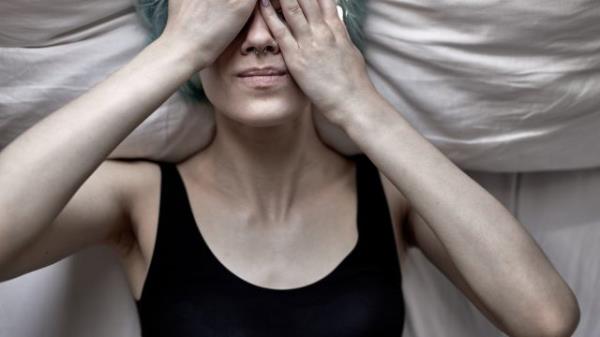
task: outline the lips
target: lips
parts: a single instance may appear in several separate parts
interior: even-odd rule
[[[238,77],[241,83],[251,88],[259,89],[273,88],[285,85],[289,80],[287,73],[282,75],[263,75],[241,76]]]
[[[264,76],[281,76],[287,74],[287,70],[280,68],[268,67],[266,68],[251,68],[243,71],[238,74],[237,76],[241,77]]]

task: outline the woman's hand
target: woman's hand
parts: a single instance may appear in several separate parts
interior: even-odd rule
[[[333,122],[338,123],[343,119],[344,107],[351,105],[354,101],[371,94],[376,91],[367,74],[365,61],[361,53],[351,40],[343,21],[339,18],[335,0],[279,0],[287,25],[279,18],[273,5],[261,6],[261,11],[272,33],[276,39],[289,72],[303,92],[307,95],[317,109]]]
[[[181,52],[189,54],[196,69],[213,63],[238,34],[250,17],[256,5],[256,0],[169,0],[168,19],[166,26],[161,38],[169,40],[169,45],[185,49]]]

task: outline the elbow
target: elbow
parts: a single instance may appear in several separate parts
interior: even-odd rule
[[[549,306],[540,310],[541,317],[538,322],[537,325],[538,334],[535,336],[546,337],[568,337],[572,336],[579,323],[580,317],[580,309],[575,297],[572,293],[567,301],[562,301],[560,305],[553,308],[548,308]]]

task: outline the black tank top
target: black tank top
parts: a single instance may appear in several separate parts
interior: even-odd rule
[[[264,336],[291,337],[295,336],[316,337],[401,336],[404,322],[404,304],[401,286],[401,274],[387,202],[377,169],[366,156],[361,154],[349,157],[356,162],[358,242],[354,248],[331,273],[314,283],[298,288],[279,290],[256,286],[241,279],[224,267],[208,248],[195,222],[181,176],[173,164],[160,163],[162,177],[160,209],[155,248],[140,300],[137,305],[143,337],[246,337]]]

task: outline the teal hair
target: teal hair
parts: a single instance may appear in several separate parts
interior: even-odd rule
[[[364,37],[364,33],[362,29],[366,13],[366,0],[336,0],[337,2],[342,8],[344,12],[344,21],[352,41],[361,52],[364,53],[365,44]]]
[[[162,33],[167,23],[168,11],[168,0],[136,0],[135,3],[136,12],[149,31],[148,44],[157,39]],[[350,36],[353,42],[361,52],[364,52],[364,36],[362,27],[366,11],[365,6],[365,0],[335,0],[342,8],[344,12],[344,21]],[[183,85],[179,90],[183,95],[194,100],[205,102],[209,102],[202,87],[199,77],[196,73],[192,78]]]

